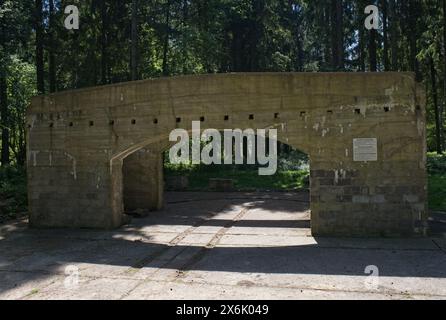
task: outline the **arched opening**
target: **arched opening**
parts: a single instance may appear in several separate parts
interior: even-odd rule
[[[262,167],[257,160],[255,164],[247,164],[247,150],[243,149],[243,164],[215,164],[207,165],[202,163],[198,164],[174,164],[169,161],[169,155],[167,150],[163,154],[163,164],[164,170],[166,191],[193,191],[197,192],[202,191],[244,191],[248,192],[261,191],[291,192],[296,191],[309,191],[309,179],[310,165],[309,156],[305,153],[285,143],[278,142],[277,149],[277,171],[271,175],[259,175],[259,167]],[[230,180],[226,185],[224,180]]]
[[[159,170],[162,165],[162,157],[159,152],[149,148],[142,148],[123,159],[122,171],[123,173],[122,181],[123,185],[123,204],[125,213],[131,215],[146,215],[151,211],[155,211],[161,209],[163,205],[163,170]]]
[[[211,219],[215,217],[224,216],[236,208],[242,208],[240,215],[236,215],[233,226],[235,228],[246,226],[248,232],[256,232],[256,228],[260,230],[279,230],[278,227],[311,235],[310,224],[311,219],[310,206],[310,163],[308,155],[286,143],[277,142],[277,171],[270,175],[259,175],[259,168],[266,166],[260,164],[256,155],[254,164],[248,164],[248,142],[245,137],[242,152],[243,164],[235,164],[235,158],[232,164],[217,164],[172,163],[169,158],[170,148],[174,142],[152,143],[125,156],[122,160],[122,208],[124,213],[136,217],[150,216],[146,222],[150,224],[150,217],[158,217],[156,221],[181,216],[180,224],[193,225],[197,223],[197,219]],[[266,154],[270,154],[268,138],[266,144]],[[232,220],[228,215],[224,220]],[[220,155],[224,158],[224,149]],[[206,147],[202,144],[200,150]],[[218,203],[218,208],[213,207]]]
[[[184,203],[188,203],[190,210],[201,212],[201,216],[208,217],[206,213],[211,212],[211,217],[226,220],[235,219],[233,224],[226,225],[242,234],[246,231],[250,234],[273,234],[281,229],[303,234],[310,235],[311,214],[310,207],[310,160],[307,154],[285,143],[277,142],[277,171],[271,175],[259,175],[259,167],[263,167],[256,160],[256,164],[247,164],[247,151],[245,146],[243,153],[243,164],[216,164],[206,165],[202,163],[198,164],[174,164],[170,162],[168,152],[164,152],[163,161],[165,185],[166,205],[179,210]]]

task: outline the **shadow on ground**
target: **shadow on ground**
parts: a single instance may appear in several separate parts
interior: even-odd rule
[[[190,271],[223,272],[242,274],[258,274],[364,276],[365,266],[378,265],[380,275],[386,277],[446,278],[446,242],[439,238],[409,239],[361,239],[315,238],[310,236],[310,220],[308,195],[300,193],[274,194],[185,194],[168,194],[166,208],[145,218],[135,219],[131,224],[114,231],[70,230],[59,229],[49,230],[29,230],[24,223],[11,224],[1,230],[0,251],[0,298],[4,293],[9,299],[14,291],[49,285],[59,277],[65,277],[65,266],[70,265],[78,266],[82,273],[91,277],[132,278],[145,278],[160,270],[170,270],[184,274]]]

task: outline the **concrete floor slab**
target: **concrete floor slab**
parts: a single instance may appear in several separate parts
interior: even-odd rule
[[[151,213],[145,218],[133,219],[132,223],[117,230],[108,231],[55,229],[51,230],[29,230],[25,221],[16,221],[0,227],[0,299],[243,299],[446,299],[446,242],[444,238],[376,239],[315,238],[310,236],[308,202],[308,195],[304,193],[168,193],[166,207],[162,211]],[[376,267],[380,277],[370,277],[365,268]],[[72,286],[73,269],[76,275],[76,285]]]
[[[253,299],[266,300],[302,300],[315,299],[319,300],[332,299],[346,300],[351,299],[363,300],[370,299],[376,300],[393,299],[436,299],[441,300],[445,297],[432,295],[427,296],[421,295],[394,294],[390,293],[345,291],[337,290],[333,291],[327,290],[274,287],[248,286],[243,284],[235,286],[227,285],[220,285],[197,283],[167,282],[156,282],[148,281],[137,288],[124,298],[136,300],[141,299],[151,299],[155,300],[170,299],[187,299],[186,293],[193,295],[193,299],[198,300],[216,299],[239,300]]]

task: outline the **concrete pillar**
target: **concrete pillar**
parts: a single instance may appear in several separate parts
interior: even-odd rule
[[[123,177],[124,211],[132,211],[138,209],[158,210],[162,208],[163,204],[163,158],[161,152],[147,149],[142,149],[130,155],[123,160]]]
[[[113,166],[112,175],[108,161],[85,162],[81,157],[68,156],[62,152],[47,152],[43,152],[36,157],[36,162],[28,161],[28,167],[27,171],[29,180],[28,187],[30,226],[39,228],[54,227],[73,227],[110,229],[118,227],[129,220],[122,213],[122,166],[118,160]]]

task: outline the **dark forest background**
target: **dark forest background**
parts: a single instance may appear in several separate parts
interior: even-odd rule
[[[445,147],[444,131],[446,100],[446,0],[360,0],[356,1],[336,0],[128,0],[117,1],[105,0],[0,0],[0,93],[1,165],[23,165],[25,161],[25,136],[24,115],[31,96],[64,90],[139,79],[183,74],[276,71],[348,71],[352,72],[413,71],[424,85],[428,94],[428,146],[430,151],[442,152]],[[64,8],[71,3],[79,7],[80,30],[67,30],[64,26]],[[380,10],[380,30],[367,30],[364,26],[366,5],[376,4]]]
[[[275,71],[280,72],[310,72],[335,71],[360,72],[413,71],[427,92],[429,200],[430,209],[446,211],[446,161],[444,131],[446,108],[446,0],[197,0],[0,0],[0,222],[27,214],[26,174],[24,165],[26,160],[25,112],[32,96],[65,90],[125,81],[184,74]],[[255,170],[246,171],[242,168],[222,169],[166,166],[166,176],[185,175],[191,177],[191,187],[207,189],[207,178],[212,177],[234,177],[235,187],[248,188],[300,189],[308,183],[308,168],[299,167],[302,155],[286,148],[280,155],[280,172],[272,178],[260,181]],[[63,11],[69,4],[79,7],[80,30],[67,30],[63,23],[67,16]],[[379,30],[367,30],[364,25],[367,16],[364,12],[366,6],[374,4],[380,8]]]

